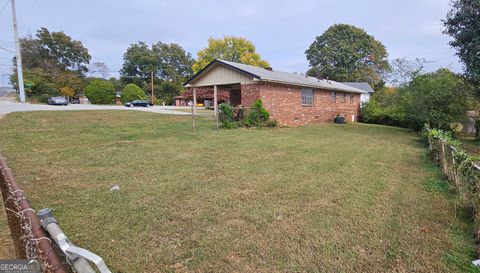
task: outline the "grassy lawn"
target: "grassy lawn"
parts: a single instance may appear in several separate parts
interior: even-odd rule
[[[468,265],[474,256],[471,226],[435,167],[428,163],[423,147],[417,141],[417,136],[409,131],[395,128],[363,125],[321,125],[292,128],[214,131],[210,120],[198,119],[199,132],[191,133],[191,117],[168,116],[134,111],[86,111],[82,112],[40,112],[11,114],[0,120],[0,148],[36,208],[51,207],[60,223],[72,241],[102,256],[114,272],[420,272],[477,272]],[[110,186],[120,185],[121,191],[109,192]],[[0,230],[6,230],[5,223],[0,221]]]

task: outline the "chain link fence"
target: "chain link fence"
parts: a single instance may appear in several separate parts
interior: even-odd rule
[[[19,188],[12,171],[7,165],[5,158],[0,155],[0,187],[4,203],[4,206],[17,258],[20,259],[34,259],[40,262],[44,273],[67,273],[65,267],[61,260],[57,255],[54,246],[51,241],[45,233],[41,225],[24,192]]]

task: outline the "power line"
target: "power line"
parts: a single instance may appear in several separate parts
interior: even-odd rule
[[[3,6],[2,7],[1,9],[0,7],[0,13],[4,10],[10,1],[11,0],[7,0]]]

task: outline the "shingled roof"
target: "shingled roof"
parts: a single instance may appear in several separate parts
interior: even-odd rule
[[[299,86],[304,87],[315,88],[338,91],[343,91],[355,93],[367,93],[366,91],[334,81],[330,80],[319,79],[314,77],[291,73],[273,70],[269,70],[259,67],[233,62],[222,60],[214,60],[204,68],[188,80],[185,84],[187,86],[209,68],[215,65],[222,65],[226,67],[251,76],[256,81],[284,84]]]
[[[368,82],[341,82],[344,84],[355,88],[360,89],[367,92],[368,93],[374,93],[375,91],[370,85]]]

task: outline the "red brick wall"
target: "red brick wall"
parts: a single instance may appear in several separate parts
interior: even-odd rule
[[[331,101],[331,91],[327,90],[314,89],[314,101],[312,106],[301,106],[301,88],[299,87],[285,85],[261,83],[262,84],[252,84],[245,87],[246,93],[245,98],[251,100],[250,94],[252,90],[260,90],[260,98],[262,99],[264,106],[269,112],[272,118],[276,119],[280,125],[287,125],[291,126],[302,125],[321,122],[332,122],[337,114],[345,116],[346,122],[352,122],[352,115],[356,122],[358,118],[360,105],[360,94],[354,93],[354,98],[353,103],[350,103],[350,98],[348,92],[344,103],[343,100],[343,92],[337,91],[337,99],[335,103]],[[246,106],[243,99],[243,95],[244,89],[242,84],[242,104]]]
[[[254,84],[242,84],[241,87],[241,104],[245,107],[251,107],[255,100],[260,98],[260,91],[261,85],[256,83],[252,83]]]

